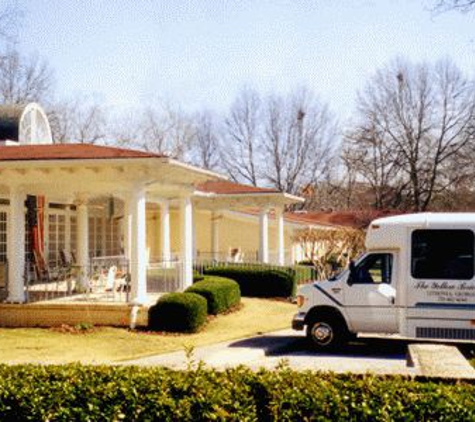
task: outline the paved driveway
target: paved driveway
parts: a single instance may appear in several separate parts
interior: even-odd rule
[[[255,369],[262,367],[267,368],[273,368],[284,360],[291,367],[296,369],[329,370],[337,372],[392,374],[412,374],[413,370],[407,367],[406,362],[407,343],[402,341],[379,339],[362,339],[347,346],[337,353],[317,353],[309,347],[303,335],[292,330],[285,330],[251,338],[199,348],[193,351],[193,362],[202,361],[207,365],[221,369],[242,364]],[[147,366],[165,366],[173,368],[185,368],[188,363],[185,352],[178,352],[160,355],[125,362],[121,364],[133,364]]]

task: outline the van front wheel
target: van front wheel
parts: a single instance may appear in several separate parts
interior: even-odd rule
[[[307,337],[315,348],[319,350],[333,350],[344,344],[344,343],[347,338],[347,332],[346,328],[333,319],[328,318],[314,319],[307,327]]]

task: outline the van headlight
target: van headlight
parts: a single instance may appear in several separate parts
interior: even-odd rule
[[[298,295],[297,294],[296,301],[298,307],[302,307],[304,304],[306,299],[304,295]]]

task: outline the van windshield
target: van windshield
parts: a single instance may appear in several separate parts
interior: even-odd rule
[[[349,267],[339,267],[341,268],[336,268],[328,279],[330,281],[335,281],[340,279],[345,273],[349,271]],[[364,252],[357,256],[359,257],[351,261],[356,263],[361,261],[367,254],[368,253]]]

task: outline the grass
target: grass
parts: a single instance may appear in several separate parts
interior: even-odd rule
[[[242,298],[242,307],[239,311],[211,319],[201,332],[193,334],[162,334],[128,330],[121,328],[103,327],[78,333],[64,332],[52,329],[30,328],[0,328],[0,363],[40,363],[57,364],[73,362],[89,363],[108,363],[179,350],[191,346],[195,347],[237,339],[262,333],[290,327],[291,319],[296,310],[296,306],[287,302],[252,298]]]

